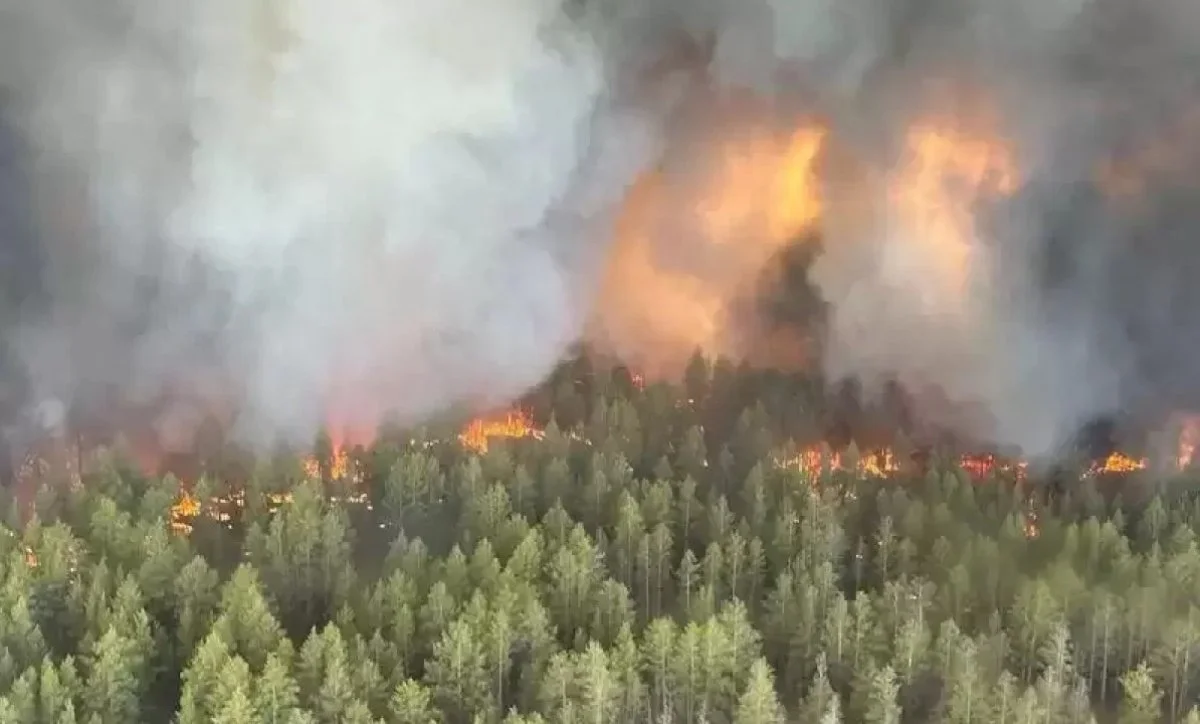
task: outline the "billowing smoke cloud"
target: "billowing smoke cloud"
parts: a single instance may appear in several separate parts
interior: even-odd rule
[[[935,388],[958,409],[981,410],[964,421],[977,435],[1050,451],[1086,419],[1118,405],[1200,392],[1188,365],[1200,348],[1200,326],[1189,317],[1200,250],[1186,236],[1194,203],[1157,194],[1159,184],[1178,188],[1195,163],[1168,179],[1138,160],[1117,174],[1146,184],[1138,211],[1119,210],[1094,180],[1122,143],[1142,144],[1193,99],[1190,51],[1200,40],[1200,11],[1184,0],[1033,0],[1009,3],[951,0],[713,0],[659,4],[609,1],[501,0],[492,3],[283,0],[0,0],[0,78],[6,119],[25,149],[7,168],[27,206],[34,232],[4,231],[39,258],[40,304],[25,304],[4,329],[30,384],[28,404],[55,418],[66,408],[153,407],[163,441],[184,445],[201,416],[226,414],[245,441],[306,440],[331,413],[346,426],[370,426],[386,415],[414,421],[459,402],[487,404],[511,398],[541,379],[614,291],[605,271],[621,204],[634,180],[654,170],[683,189],[719,163],[708,141],[739,133],[728,113],[731,86],[755,99],[757,126],[782,134],[805,119],[820,118],[828,140],[820,162],[822,250],[809,279],[829,306],[823,361],[833,373]],[[945,251],[896,195],[913,173],[911,128],[934,117],[949,125],[933,132],[1000,137],[1017,179],[983,194],[938,176],[936,197],[959,208],[966,258],[957,275],[946,271]],[[696,261],[683,238],[704,241],[705,227],[666,224],[648,263],[678,270],[701,286],[716,278],[721,298],[745,293],[745,281],[778,255],[755,251],[753,270],[718,254]],[[653,345],[622,322],[604,329],[618,347]],[[758,217],[735,235],[765,228]]]
[[[647,152],[640,147],[644,133],[610,96],[610,73],[597,36],[567,19],[556,2],[517,0],[489,4],[384,2],[379,0],[215,2],[24,2],[6,2],[0,40],[4,83],[12,92],[12,111],[33,156],[41,222],[38,241],[50,250],[44,276],[50,306],[20,327],[16,340],[40,400],[160,405],[162,433],[184,432],[215,406],[236,409],[238,430],[251,440],[308,439],[331,408],[351,423],[372,423],[391,412],[411,421],[456,402],[497,403],[536,383],[576,335],[585,314],[590,271],[598,265],[604,234],[596,227]]]
[[[851,77],[826,94],[852,147],[869,150],[867,166],[886,180],[878,192],[856,178],[853,193],[878,198],[842,219],[835,204],[828,215],[825,252],[810,274],[831,309],[826,364],[831,371],[873,380],[896,378],[916,395],[953,403],[941,422],[966,434],[1025,448],[1032,455],[1056,452],[1091,418],[1123,411],[1156,414],[1196,404],[1200,381],[1193,369],[1200,325],[1184,310],[1195,306],[1195,269],[1200,253],[1190,237],[1196,189],[1187,176],[1199,167],[1187,154],[1200,136],[1172,138],[1173,154],[1148,154],[1171,127],[1195,118],[1197,90],[1185,68],[1200,29],[1200,11],[1184,3],[1140,4],[1117,1],[989,4],[922,2],[891,4],[891,20],[880,33],[879,12],[842,19],[851,30],[831,34],[851,39],[814,56],[798,45],[797,54],[823,63],[830,78]],[[955,135],[953,161],[941,159],[938,178],[923,177],[920,167]],[[909,194],[940,199],[943,212],[930,219],[927,208],[904,214]],[[913,153],[913,128],[932,119],[940,139]],[[961,249],[928,242],[946,234],[945,224],[954,222]],[[1137,210],[1118,201],[1120,183],[1136,185]],[[990,148],[974,147],[980,136],[990,137]],[[956,222],[945,208],[966,212]]]

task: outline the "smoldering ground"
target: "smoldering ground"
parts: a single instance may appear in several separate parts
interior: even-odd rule
[[[1174,130],[1200,95],[1188,85],[1200,36],[1200,8],[1180,0],[1033,0],[993,3],[976,0],[714,0],[672,3],[508,0],[488,4],[294,0],[247,2],[0,0],[0,75],[8,127],[21,148],[5,164],[5,245],[29,251],[7,270],[32,288],[15,293],[3,334],[24,384],[24,413],[147,407],[164,442],[186,446],[200,418],[220,416],[247,442],[305,441],[332,413],[340,424],[363,429],[388,415],[412,422],[458,402],[498,404],[537,383],[603,308],[596,308],[620,207],[633,180],[665,163],[679,180],[710,166],[708,137],[739,132],[735,124],[712,126],[702,94],[751,93],[764,109],[755,120],[777,129],[818,117],[830,140],[820,160],[820,251],[802,280],[824,304],[818,359],[832,378],[895,379],[915,391],[933,387],[975,434],[1041,454],[1058,448],[1085,420],[1113,409],[1189,404],[1200,388],[1192,363],[1200,347],[1194,278],[1200,250],[1191,240],[1195,136]],[[946,185],[941,196],[964,212],[969,271],[947,292],[938,246],[922,243],[923,229],[891,214],[888,188],[904,178],[907,133],[928,120],[1003,144],[1019,180],[1002,194]],[[665,223],[647,259],[728,295],[729,253],[698,260],[696,229]],[[624,316],[605,326],[606,341],[634,355],[657,343]],[[1143,151],[1167,133],[1184,133],[1164,158]]]

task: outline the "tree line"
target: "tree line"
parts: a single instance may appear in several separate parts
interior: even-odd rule
[[[5,498],[0,561],[0,722],[125,724],[129,722],[517,723],[541,722],[882,723],[1200,722],[1200,503],[1189,471],[1167,476],[1141,470],[1117,482],[1090,477],[1052,488],[998,466],[980,477],[945,454],[881,477],[847,461],[862,453],[842,450],[842,463],[791,464],[790,443],[822,428],[818,381],[697,360],[680,383],[642,386],[623,370],[570,365],[526,401],[543,428],[537,436],[492,440],[483,453],[462,444],[451,429],[383,430],[373,444],[346,451],[319,440],[314,465],[297,455],[218,461],[185,492],[197,505],[180,522],[181,481],[140,471],[114,450],[98,454],[79,484],[47,474],[32,502]]]

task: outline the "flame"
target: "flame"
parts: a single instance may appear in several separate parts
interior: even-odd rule
[[[819,219],[821,206],[815,182],[814,166],[825,139],[824,130],[814,127],[801,127],[781,139],[767,135],[756,135],[745,141],[729,141],[722,146],[717,179],[696,206],[708,237],[718,244],[743,243],[747,236],[759,237],[758,244],[774,249],[789,241]]]
[[[993,454],[965,454],[959,458],[958,465],[973,478],[979,480],[990,478],[995,474],[1008,475],[1013,475],[1018,482],[1026,479],[1028,472],[1028,462],[1023,460],[1009,460],[1003,459]]]
[[[1092,476],[1104,474],[1118,474],[1134,472],[1146,469],[1149,461],[1145,458],[1135,458],[1120,452],[1113,452],[1102,460],[1096,462],[1085,472],[1085,476]]]
[[[535,427],[529,414],[522,410],[511,410],[501,416],[486,418],[477,418],[468,423],[458,437],[461,444],[466,448],[480,454],[485,453],[488,449],[490,440],[494,438],[505,438],[516,439],[530,437],[541,439],[543,432]]]
[[[1021,460],[1005,460],[993,454],[964,454],[957,461],[958,465],[974,479],[983,481],[996,473],[1010,475],[1018,481],[1026,480],[1028,472],[1028,462]],[[792,457],[778,461],[778,466],[810,472],[820,471],[826,465],[831,470],[846,471],[850,469],[845,460],[844,453],[832,451],[823,446],[812,446],[802,450]],[[853,472],[864,477],[884,478],[896,475],[903,469],[894,451],[888,447],[863,455],[853,467]]]
[[[192,521],[201,513],[201,502],[188,491],[183,491],[169,512],[169,525],[174,532],[186,535],[192,531]]]
[[[345,444],[333,443],[329,460],[329,476],[331,480],[338,481],[361,482],[361,473],[350,456]],[[305,476],[311,479],[318,479],[322,477],[321,464],[317,457],[310,454],[303,459],[302,466]]]
[[[919,261],[921,269],[905,268],[900,273],[921,274],[923,288],[930,296],[923,301],[932,313],[943,314],[962,308],[966,299],[966,288],[975,264],[977,230],[972,205],[978,198],[1011,194],[1016,189],[1018,180],[1013,151],[1002,142],[985,135],[975,135],[938,123],[920,123],[906,133],[903,158],[888,187],[890,205],[904,232],[900,247],[890,247],[890,259]]]
[[[1200,438],[1200,415],[1188,414],[1182,417],[1180,425],[1180,432],[1177,446],[1176,463],[1177,470],[1184,471],[1192,465]]]
[[[795,469],[807,472],[815,472],[827,467],[829,470],[846,471],[850,469],[842,452],[833,451],[824,446],[819,445],[805,448],[790,458],[778,462],[780,467]],[[862,455],[853,466],[853,471],[863,476],[883,478],[901,471],[893,450],[887,448]]]
[[[755,129],[714,143],[712,167],[677,175],[661,170],[644,175],[632,186],[616,225],[614,249],[604,276],[590,335],[648,374],[660,376],[676,373],[697,348],[714,357],[735,352],[728,315],[731,304],[749,291],[777,253],[820,220],[821,203],[814,166],[825,142],[825,130],[812,124],[781,133],[768,129]]]

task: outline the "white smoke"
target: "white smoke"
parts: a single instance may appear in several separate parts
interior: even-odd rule
[[[42,396],[70,399],[81,387],[99,380],[144,401],[196,387],[196,370],[237,385],[242,432],[260,442],[282,436],[308,440],[330,404],[352,405],[365,422],[393,413],[411,421],[460,401],[483,403],[509,399],[537,382],[574,338],[586,312],[586,285],[597,256],[577,248],[604,242],[595,220],[616,200],[634,167],[596,153],[644,159],[640,129],[613,113],[607,87],[610,73],[595,36],[567,20],[556,0],[503,0],[494,3],[279,0],[19,1],[3,8],[3,84],[16,90],[22,125],[36,151],[49,213],[85,219],[71,228],[49,218],[42,233],[59,252],[49,283],[58,289],[51,318],[26,331],[22,346]],[[140,297],[132,288],[147,280],[154,292]]]
[[[891,174],[899,135],[931,102],[930,82],[947,73],[988,89],[1030,181],[1032,202],[982,217],[972,247],[980,263],[965,310],[932,313],[921,273],[928,245],[900,243],[912,230],[856,218],[853,202],[838,210],[839,179],[829,175],[826,251],[812,275],[832,310],[828,364],[837,373],[938,385],[956,401],[988,408],[992,437],[1047,451],[1090,415],[1111,405],[1126,361],[1104,354],[1103,315],[1089,311],[1100,274],[1086,277],[1049,322],[1037,294],[1046,201],[1061,198],[1063,148],[1102,135],[1093,114],[1099,87],[1129,89],[1125,67],[1093,70],[1090,85],[1073,79],[1074,66],[1120,52],[1122,32],[1105,30],[1105,12],[1135,4],[1032,0],[1009,3],[943,0],[710,0],[652,5],[632,0],[496,0],[492,2],[378,0],[0,0],[0,87],[10,95],[8,111],[30,146],[50,309],[26,318],[14,338],[33,379],[35,403],[115,397],[140,404],[170,400],[160,419],[164,436],[181,439],[220,397],[238,411],[238,430],[247,441],[307,440],[332,407],[350,424],[369,425],[388,415],[413,422],[460,402],[499,403],[537,383],[582,331],[602,269],[613,211],[636,174],[656,164],[690,77],[751,87],[783,113],[815,110],[832,125],[831,135],[877,177]],[[1196,38],[1193,7],[1180,1],[1151,11],[1164,46],[1129,61],[1156,79],[1172,68],[1163,48],[1182,48]],[[1073,258],[1083,270],[1104,252]],[[701,103],[687,126],[704,128]]]

